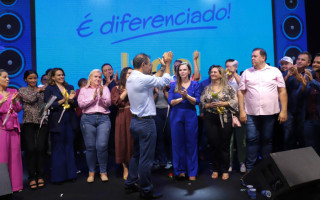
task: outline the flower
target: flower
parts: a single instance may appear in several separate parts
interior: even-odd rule
[[[224,111],[224,107],[217,107],[217,110],[219,114],[222,114]]]
[[[233,75],[232,74],[231,70],[230,72],[228,68],[227,70],[226,68],[225,73],[229,76]]]
[[[212,92],[211,94],[214,99],[218,99],[218,96],[219,92]]]

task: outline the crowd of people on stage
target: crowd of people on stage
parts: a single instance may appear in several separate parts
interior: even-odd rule
[[[160,193],[154,192],[150,177],[152,165],[168,169],[173,167],[174,175],[178,180],[196,181],[198,173],[198,157],[203,150],[207,150],[212,168],[211,179],[229,180],[229,174],[234,168],[233,151],[236,146],[240,172],[249,172],[259,159],[274,151],[311,146],[320,154],[320,111],[320,54],[315,54],[313,61],[309,52],[300,52],[295,65],[292,58],[285,56],[279,61],[280,67],[273,67],[266,63],[267,53],[263,48],[255,48],[251,54],[252,67],[238,73],[238,62],[233,59],[227,59],[223,66],[214,64],[208,68],[208,78],[201,80],[198,63],[199,52],[195,51],[193,55],[193,73],[191,63],[179,60],[173,61],[173,72],[170,71],[174,53],[166,51],[160,59],[161,68],[152,75],[150,56],[140,53],[133,60],[133,67],[123,67],[119,78],[114,72],[112,65],[108,63],[103,64],[101,69],[93,69],[89,74],[87,79],[81,78],[78,83],[79,88],[76,92],[73,86],[66,82],[67,76],[62,68],[49,69],[41,78],[41,84],[37,85],[38,73],[28,69],[23,76],[27,86],[18,90],[9,88],[9,74],[0,68],[0,163],[7,163],[13,191],[23,190],[23,175],[20,136],[23,141],[28,173],[28,187],[32,189],[43,188],[45,184],[45,163],[49,140],[51,155],[51,167],[50,181],[58,184],[77,178],[77,169],[74,149],[76,134],[81,131],[86,150],[85,152],[88,171],[87,183],[94,183],[97,171],[102,182],[108,181],[108,156],[110,152],[115,154],[115,163],[122,166],[126,193],[139,192],[142,198],[151,199],[161,197]],[[23,120],[20,126],[18,114],[23,109]],[[201,115],[197,115],[197,104]],[[198,128],[203,125],[203,129]]]

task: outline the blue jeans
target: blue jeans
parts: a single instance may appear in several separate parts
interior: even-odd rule
[[[305,142],[303,134],[304,126],[303,128],[304,125],[302,117],[302,113],[294,113],[288,112],[287,115],[288,116],[287,121],[283,124],[284,132],[284,150],[288,150],[306,146],[305,145]]]
[[[319,133],[320,127],[320,121],[318,120],[305,120],[304,125],[304,134],[305,142],[306,146],[312,146],[318,154],[319,156],[320,154],[320,137]]]
[[[134,140],[134,151],[130,161],[129,168],[129,174],[127,179],[125,182],[125,186],[130,186],[133,184],[138,182],[138,174],[140,178],[140,193],[147,193],[152,192],[153,188],[151,181],[151,169],[153,164],[155,151],[156,141],[157,138],[156,127],[154,119],[140,119],[133,117],[131,121],[130,131]]]
[[[108,153],[108,144],[111,126],[111,123],[108,115],[104,114],[83,114],[81,118],[81,123],[80,121],[81,129],[82,133],[86,147],[86,158],[88,167],[90,172],[95,172],[96,158],[98,158],[100,169],[100,173],[106,173],[107,169]]]
[[[246,164],[247,166],[247,170],[250,171],[253,167],[257,159],[258,153],[260,149],[262,157],[266,157],[268,155],[272,152],[272,139],[274,124],[276,120],[276,115],[261,115],[259,116],[247,115],[247,123],[246,127],[247,131],[247,144],[246,142],[247,148],[247,160]]]

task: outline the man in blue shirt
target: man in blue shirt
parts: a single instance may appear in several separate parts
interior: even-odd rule
[[[305,71],[311,63],[312,57],[310,53],[306,52],[301,52],[298,56],[298,58],[296,62],[296,66],[293,66],[290,68],[283,74],[286,85],[288,97],[288,120],[283,124],[284,130],[284,150],[288,150],[303,147],[305,146],[305,139],[303,133],[304,128],[303,121],[304,121],[303,117],[303,102],[305,101],[305,97],[300,92],[302,86],[302,82],[304,78]]]
[[[133,63],[134,69],[127,80],[127,90],[130,103],[130,109],[133,116],[131,122],[130,131],[134,140],[134,151],[129,164],[129,174],[127,179],[125,182],[125,189],[127,193],[130,193],[139,191],[139,185],[137,184],[140,176],[140,197],[146,199],[154,199],[162,197],[162,193],[153,193],[153,186],[150,178],[152,165],[154,160],[155,151],[157,134],[156,130],[156,126],[153,118],[156,114],[156,109],[153,97],[153,87],[164,87],[170,83],[170,67],[173,56],[172,52],[165,52],[163,55],[163,59],[165,63],[165,69],[162,77],[158,77],[149,75],[151,71],[151,64],[150,57],[144,53],[139,54],[134,58]]]

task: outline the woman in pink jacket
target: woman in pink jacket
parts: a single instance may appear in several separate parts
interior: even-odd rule
[[[23,189],[23,179],[22,160],[21,156],[20,135],[20,126],[17,113],[23,108],[18,100],[18,93],[16,89],[12,89],[8,88],[9,81],[9,77],[8,73],[4,70],[0,68],[0,127],[0,163],[7,163],[13,192],[18,191]]]

